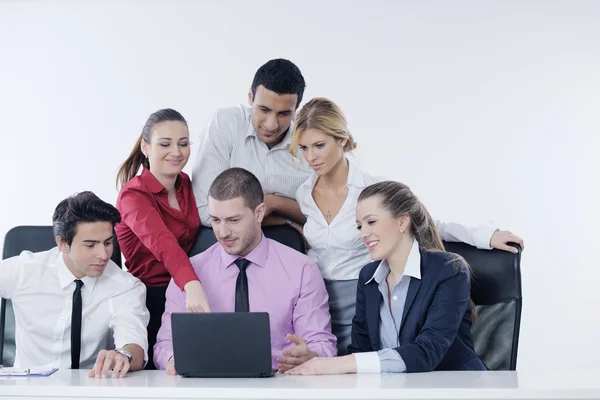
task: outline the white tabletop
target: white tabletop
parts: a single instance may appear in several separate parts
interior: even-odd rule
[[[20,398],[39,399],[62,398],[127,399],[278,399],[308,399],[312,400],[329,399],[600,399],[600,371],[558,372],[437,372],[418,374],[356,375],[296,377],[278,375],[270,378],[236,379],[204,379],[167,376],[163,371],[141,371],[132,373],[123,378],[111,379],[87,378],[87,371],[61,370],[49,377],[38,377],[0,378],[0,398]]]

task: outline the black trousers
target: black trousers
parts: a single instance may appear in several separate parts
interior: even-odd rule
[[[146,286],[147,291],[146,296],[146,307],[148,308],[150,315],[150,319],[147,330],[148,332],[148,342],[149,346],[148,353],[148,362],[145,368],[147,370],[155,370],[156,368],[153,361],[153,348],[156,342],[157,334],[161,325],[161,319],[165,310],[166,292],[167,286]]]

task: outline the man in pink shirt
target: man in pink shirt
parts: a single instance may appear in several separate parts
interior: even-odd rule
[[[242,168],[231,168],[221,173],[213,182],[209,191],[208,207],[213,229],[218,242],[205,251],[191,258],[194,269],[205,289],[211,310],[215,312],[269,312],[273,367],[283,372],[316,356],[327,357],[336,355],[336,338],[331,332],[331,319],[328,306],[328,297],[322,276],[316,264],[303,254],[263,236],[261,224],[265,214],[264,193],[259,181],[253,174]],[[171,325],[171,313],[186,311],[185,294],[171,281],[166,293],[166,306],[154,351],[154,362],[158,369],[166,369],[168,374],[175,374]]]

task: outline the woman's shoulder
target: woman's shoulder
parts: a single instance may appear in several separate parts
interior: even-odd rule
[[[138,194],[144,193],[149,191],[139,175],[134,177],[125,183],[121,188],[118,195],[117,204],[121,201],[124,196],[127,197]]]
[[[460,275],[463,274],[470,277],[470,269],[465,259],[461,256],[457,254],[443,251],[434,251],[428,250],[421,248],[421,255],[424,266],[423,270],[425,275],[435,276],[439,279],[446,279],[456,275]]]
[[[120,190],[118,196],[116,205],[118,209],[126,204],[134,203],[141,199],[150,199],[157,190],[159,185],[152,185],[153,181],[149,183],[147,177],[146,179],[141,175],[137,175],[125,183]]]
[[[179,173],[178,178],[178,179],[180,183],[181,184],[191,187],[191,179],[189,175],[182,171],[182,172]]]

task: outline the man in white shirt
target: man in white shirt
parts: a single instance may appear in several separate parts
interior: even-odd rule
[[[275,59],[269,61],[257,70],[248,95],[249,105],[221,109],[216,112],[207,130],[202,136],[193,171],[192,183],[201,220],[203,225],[210,226],[211,222],[208,212],[208,191],[214,179],[224,170],[234,167],[241,167],[253,173],[259,180],[265,192],[266,217],[263,222],[263,226],[288,224],[297,227],[306,221],[295,199],[297,187],[306,180],[312,171],[304,159],[294,161],[289,153],[291,124],[295,113],[302,100],[305,84],[304,78],[296,65],[286,59]]]
[[[145,287],[139,280],[117,266],[110,258],[113,251],[113,227],[121,218],[118,210],[91,192],[83,192],[61,201],[53,214],[53,228],[57,246],[49,251],[34,253],[25,250],[18,256],[0,261],[0,296],[12,300],[16,325],[16,352],[15,367],[30,367],[50,365],[61,368],[93,368],[89,373],[90,377],[107,377],[110,369],[113,377],[123,377],[128,371],[142,369],[147,359],[147,325],[150,317],[145,305]]]

